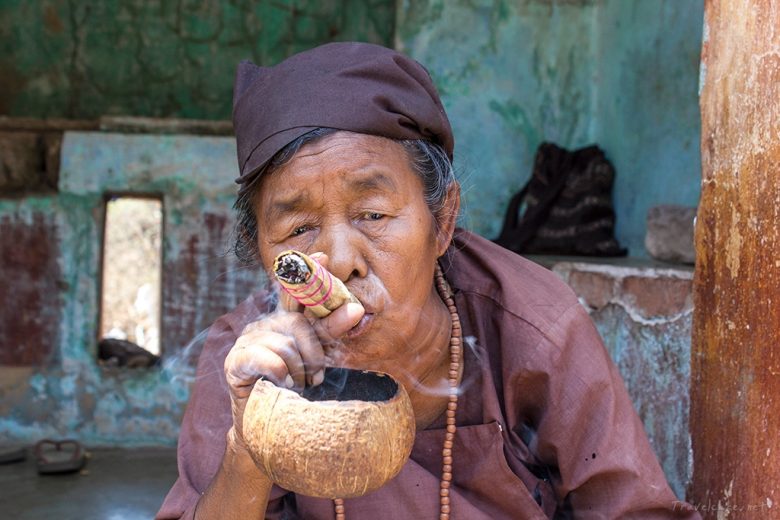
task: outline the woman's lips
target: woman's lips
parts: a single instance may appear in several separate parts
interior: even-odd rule
[[[344,335],[344,339],[354,339],[366,333],[370,328],[374,318],[374,314],[372,313],[366,312],[358,323]]]

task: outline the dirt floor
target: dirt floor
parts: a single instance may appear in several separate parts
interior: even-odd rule
[[[107,520],[150,520],[177,476],[175,449],[144,449],[126,450],[89,450],[90,457],[85,468],[79,473],[69,475],[47,476],[38,475],[33,457],[30,449],[26,461],[0,466],[0,517],[21,520],[38,520],[44,518],[56,518],[62,520],[102,519]]]

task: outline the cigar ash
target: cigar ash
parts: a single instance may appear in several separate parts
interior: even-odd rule
[[[279,259],[276,267],[275,274],[279,279],[291,284],[301,284],[307,282],[312,274],[304,260],[297,255],[293,254],[287,254]]]

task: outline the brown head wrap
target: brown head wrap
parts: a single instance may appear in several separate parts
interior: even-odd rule
[[[454,144],[451,128],[437,92],[427,71],[417,62],[393,50],[373,44],[347,42],[328,44],[297,54],[272,67],[259,67],[246,61],[239,64],[234,88],[233,121],[236,137],[240,176],[237,180],[244,190],[274,155],[292,141],[319,126],[400,139],[424,139],[440,144],[452,160]]]

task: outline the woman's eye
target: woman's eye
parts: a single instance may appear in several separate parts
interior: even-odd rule
[[[306,232],[310,229],[310,227],[306,225],[302,225],[304,226],[299,226],[294,229],[291,234],[291,236],[298,236]]]

